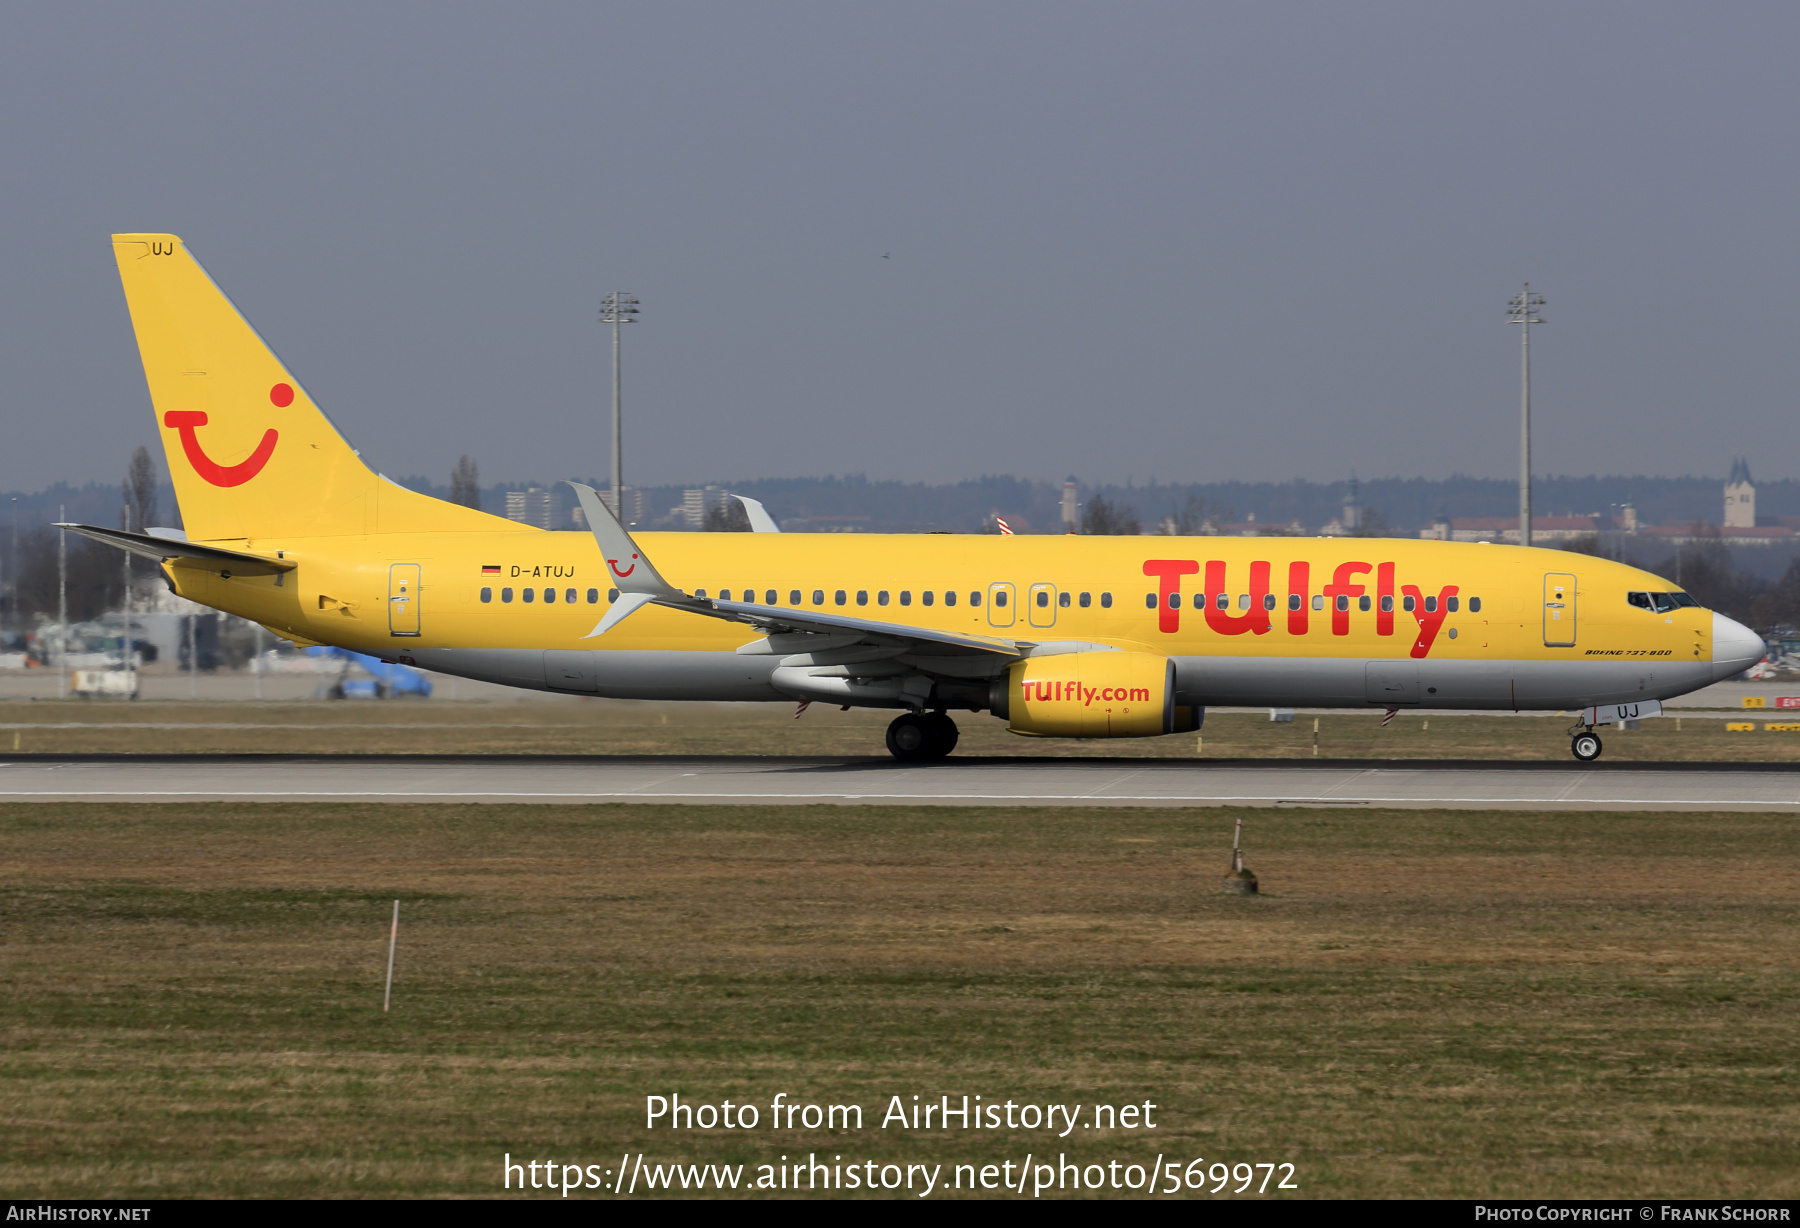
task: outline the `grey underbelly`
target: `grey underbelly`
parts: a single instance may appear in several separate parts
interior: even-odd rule
[[[1507,710],[1560,709],[1674,697],[1712,682],[1710,662],[1680,663],[1403,660],[1177,657],[1177,704],[1196,706],[1291,706],[1356,708],[1374,705]],[[427,649],[407,654],[421,668],[514,687],[616,698],[715,701],[780,701],[790,698],[770,683],[781,658],[717,652],[497,649]]]
[[[421,667],[453,675],[515,687],[617,698],[714,701],[781,700],[788,698],[771,686],[768,679],[781,658],[741,656],[725,652],[546,650],[508,649],[431,649],[407,654]]]
[[[1256,706],[1361,707],[1376,705],[1512,710],[1560,709],[1673,697],[1712,683],[1711,662],[1606,662],[1399,660],[1177,657],[1177,703],[1196,706]]]

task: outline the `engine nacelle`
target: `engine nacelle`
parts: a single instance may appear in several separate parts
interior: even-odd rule
[[[1175,667],[1168,657],[1146,653],[1115,651],[1085,651],[1030,658],[1012,665],[1005,679],[995,683],[991,706],[995,714],[1008,720],[1011,731],[1032,736],[1092,738],[1153,736],[1199,729],[1204,710],[1175,705]]]

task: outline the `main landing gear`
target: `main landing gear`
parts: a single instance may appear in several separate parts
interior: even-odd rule
[[[1602,741],[1590,728],[1582,728],[1573,734],[1571,745],[1572,754],[1578,760],[1585,763],[1597,760],[1602,753]]]
[[[911,762],[937,760],[949,755],[958,741],[958,729],[953,720],[941,711],[932,713],[906,713],[894,719],[886,731],[886,746],[897,760]]]

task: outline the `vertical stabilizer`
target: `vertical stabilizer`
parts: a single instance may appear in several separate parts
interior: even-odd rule
[[[408,491],[378,477],[364,463],[175,235],[119,234],[112,240],[170,472],[188,536],[195,541],[492,528],[495,518]]]

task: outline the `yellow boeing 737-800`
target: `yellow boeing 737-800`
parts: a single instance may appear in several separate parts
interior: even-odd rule
[[[527,688],[615,698],[823,702],[899,710],[886,741],[900,759],[941,758],[957,741],[949,711],[991,712],[1020,735],[1085,738],[1153,736],[1196,729],[1207,705],[1583,711],[1573,732],[1577,758],[1599,755],[1598,723],[1659,711],[1659,702],[1744,670],[1764,655],[1759,637],[1646,572],[1614,562],[1554,550],[1390,539],[648,533],[629,535],[590,488],[575,486],[593,535],[538,530],[409,491],[370,470],[174,235],[123,234],[112,239],[185,529],[131,533],[75,524],[63,527],[156,559],[177,594],[256,622],[299,644],[330,644],[449,674]],[[757,528],[775,526],[752,504]]]

